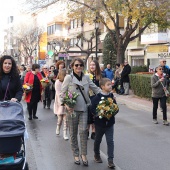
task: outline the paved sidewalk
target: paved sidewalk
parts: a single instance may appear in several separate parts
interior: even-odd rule
[[[115,93],[114,95],[116,98],[118,104],[124,104],[130,107],[134,107],[132,108],[138,110],[140,109],[148,111],[151,113],[152,113],[152,106],[153,108],[152,100],[144,99],[146,98],[141,98],[135,95],[134,95],[132,91],[131,90],[129,95],[119,95]],[[167,104],[167,113],[170,113],[170,104]],[[158,108],[158,113],[161,113],[159,106]]]

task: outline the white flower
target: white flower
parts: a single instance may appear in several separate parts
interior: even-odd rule
[[[100,113],[104,113],[104,110],[100,110]]]
[[[102,116],[99,116],[100,119],[102,119]]]
[[[100,101],[99,104],[102,104],[104,102]]]
[[[101,100],[104,100],[104,97],[101,97]]]

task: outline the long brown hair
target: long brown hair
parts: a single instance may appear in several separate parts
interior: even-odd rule
[[[89,63],[94,62],[96,67],[94,74],[95,72],[96,80],[100,80],[101,78],[101,73],[100,66],[97,60],[93,60]],[[93,74],[93,73],[89,68],[89,73]]]
[[[60,70],[57,76],[57,79],[61,82],[63,82],[66,75],[66,69],[61,69],[63,70]]]

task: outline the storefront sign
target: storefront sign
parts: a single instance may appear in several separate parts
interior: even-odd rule
[[[159,52],[161,53],[147,53],[147,58],[150,59],[163,58],[170,58],[170,53],[166,52],[161,52],[163,53]]]
[[[64,58],[69,56],[69,54],[65,53],[59,53],[58,56],[60,58]]]
[[[148,46],[147,48],[147,52],[150,53],[157,53],[168,52],[168,46],[166,45],[154,45],[152,46]]]

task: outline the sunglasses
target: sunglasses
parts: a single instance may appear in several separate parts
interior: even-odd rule
[[[167,61],[162,61],[165,63]]]
[[[157,69],[160,70],[164,70],[162,69]]]
[[[76,64],[73,66],[78,67],[78,66],[82,67],[85,65],[82,64]]]

